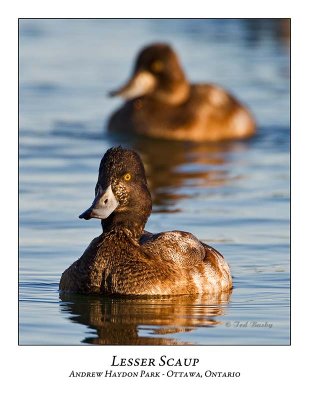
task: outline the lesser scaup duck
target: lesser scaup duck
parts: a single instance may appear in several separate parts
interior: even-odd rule
[[[60,282],[60,291],[89,294],[94,293],[125,295],[173,295],[203,293],[218,293],[231,290],[232,282],[229,267],[221,254],[211,247],[201,242],[189,232],[173,231],[154,234],[144,231],[144,227],[151,212],[152,203],[147,184],[144,167],[138,153],[118,147],[109,149],[101,160],[95,192],[95,198],[90,208],[79,216],[84,219],[97,218],[102,220],[103,233],[92,241],[82,256],[63,273]]]
[[[204,141],[214,141],[246,138],[254,134],[256,129],[255,122],[249,110],[227,91],[217,85],[209,84],[190,84],[187,79],[175,53],[169,45],[160,43],[148,46],[142,49],[137,58],[132,77],[122,88],[111,92],[111,96],[122,96],[127,101],[111,117],[108,124],[109,131],[123,133],[127,132],[145,135],[150,137],[177,140]]]

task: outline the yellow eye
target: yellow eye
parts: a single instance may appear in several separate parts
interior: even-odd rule
[[[152,71],[157,72],[159,72],[163,70],[164,66],[163,62],[159,60],[154,61],[151,65],[151,67]]]
[[[130,181],[131,177],[131,174],[130,173],[126,173],[124,176],[124,180],[126,181]]]

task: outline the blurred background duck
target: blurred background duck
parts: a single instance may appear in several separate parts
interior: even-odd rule
[[[212,84],[191,84],[187,79],[174,50],[166,43],[156,43],[143,48],[137,57],[131,78],[123,87],[109,93],[113,96],[119,96],[125,99],[125,103],[112,115],[108,123],[108,130],[112,132],[127,133],[134,133],[156,138],[175,140],[204,141],[215,141],[246,138],[251,136],[255,133],[256,127],[254,119],[250,111],[231,94],[219,86]]]

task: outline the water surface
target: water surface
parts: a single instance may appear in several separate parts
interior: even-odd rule
[[[289,148],[290,144],[289,113],[289,50],[283,24],[270,21],[222,20],[20,20],[20,27],[20,249],[19,336],[20,344],[43,345],[110,344],[176,345],[201,344],[243,345],[260,344],[289,344],[289,264]],[[120,144],[139,150],[145,164],[154,204],[146,229],[153,232],[177,229],[191,232],[223,253],[230,264],[234,282],[233,294],[212,298],[205,296],[182,296],[175,298],[108,298],[96,296],[59,296],[58,283],[62,272],[79,257],[92,239],[100,234],[100,224],[98,220],[82,221],[77,217],[92,201],[100,158],[108,148]],[[219,83],[234,93],[251,108],[256,117],[259,129],[256,137],[248,141],[217,144],[199,144],[156,141],[125,135],[109,135],[105,128],[108,116],[121,102],[106,96],[107,92],[125,81],[130,73],[134,56],[140,47],[154,41],[168,41],[177,49],[186,72],[192,81],[205,81]]]

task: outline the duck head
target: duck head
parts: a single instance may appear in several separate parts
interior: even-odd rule
[[[151,197],[148,189],[144,167],[142,162],[138,154],[131,150],[116,147],[108,150],[103,157],[100,164],[98,180],[95,189],[95,198],[91,206],[78,217],[84,219],[97,218],[102,220],[103,231],[107,231],[120,227],[124,227],[137,234],[141,234],[148,218],[151,212],[152,204]]]
[[[110,96],[120,96],[127,100],[147,95],[160,101],[177,104],[187,98],[189,91],[189,86],[176,54],[172,48],[168,44],[162,43],[157,43],[143,48],[137,57],[132,75],[128,82],[117,90],[110,92]]]

